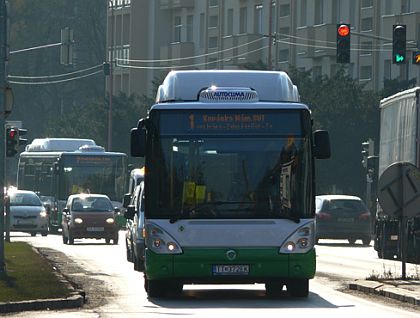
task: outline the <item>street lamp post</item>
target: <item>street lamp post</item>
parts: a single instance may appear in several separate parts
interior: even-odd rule
[[[111,23],[110,28],[111,30],[109,35],[108,33],[107,39],[111,38],[110,41],[110,45],[107,45],[107,50],[110,48],[109,56],[107,51],[107,56],[109,58],[109,67],[108,90],[108,132],[107,136],[108,146],[107,144],[108,151],[112,151],[112,112],[113,90],[113,74],[114,52],[114,0],[109,0],[108,3],[111,10]],[[108,8],[107,10],[107,25],[109,25]],[[110,29],[107,27],[107,32]]]

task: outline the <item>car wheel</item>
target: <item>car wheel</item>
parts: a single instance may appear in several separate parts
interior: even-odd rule
[[[74,244],[74,239],[69,233],[68,240],[69,244],[72,245]]]
[[[281,294],[283,289],[284,284],[280,282],[271,282],[265,284],[266,294],[270,296],[277,296]]]
[[[356,241],[356,239],[350,238],[352,239],[348,239],[349,244],[354,245]]]
[[[30,233],[32,237],[35,237],[36,236],[36,232],[32,232]]]
[[[116,245],[117,245],[119,240],[117,235],[113,240],[113,244]]]
[[[48,235],[48,232],[43,232],[40,234],[44,237]]]
[[[105,240],[106,244],[110,244],[111,240],[112,239],[106,238]]]
[[[369,246],[371,241],[371,238],[370,237],[366,237],[362,239],[363,246],[364,245]]]
[[[287,285],[287,289],[291,296],[294,297],[307,297],[309,293],[309,280],[307,279],[297,279],[290,281]]]

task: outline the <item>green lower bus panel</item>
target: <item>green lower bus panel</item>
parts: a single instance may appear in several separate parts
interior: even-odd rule
[[[159,255],[147,250],[146,255],[146,274],[149,279],[164,279],[173,278],[197,280],[214,279],[223,281],[223,278],[235,280],[251,280],[255,279],[256,282],[265,278],[314,278],[316,268],[315,261],[315,249],[305,254],[278,254],[278,248],[244,249],[201,249],[191,248],[189,249],[184,249],[184,253],[179,255]]]

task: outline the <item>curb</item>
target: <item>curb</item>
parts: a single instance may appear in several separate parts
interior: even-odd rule
[[[47,310],[64,309],[82,307],[85,301],[85,296],[83,292],[73,292],[69,297],[61,299],[43,299],[13,302],[0,303],[0,313],[6,313],[26,311],[35,310]]]
[[[420,305],[420,292],[413,291],[388,284],[376,281],[360,280],[356,280],[355,282],[349,283],[349,290],[357,290],[363,292],[377,295],[408,303],[415,305]]]

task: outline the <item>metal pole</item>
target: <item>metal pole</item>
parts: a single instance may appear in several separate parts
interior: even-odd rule
[[[110,50],[109,73],[109,81],[108,96],[109,102],[108,100],[109,105],[108,114],[108,151],[112,151],[112,111],[113,89],[113,74],[114,52],[114,1],[110,0],[108,2],[111,12],[111,29],[110,33],[111,41]],[[108,8],[107,10],[107,22],[108,20]],[[109,50],[109,45],[108,48]]]
[[[273,5],[271,0],[269,2],[268,8],[269,7],[268,31],[269,37],[268,56],[268,70],[271,71],[272,69],[272,48],[273,40],[272,21],[272,9]]]
[[[400,165],[400,178],[401,186],[400,184],[401,194],[401,208],[399,220],[400,222],[400,230],[399,237],[400,249],[400,253],[402,264],[402,279],[405,280],[406,278],[406,243],[407,237],[406,233],[407,227],[407,217],[405,216],[405,212],[404,205],[405,207],[404,194],[404,190],[405,192],[403,178],[404,174],[404,170],[405,170],[403,165]]]
[[[2,104],[0,114],[0,149],[4,151],[0,155],[0,189],[3,193],[0,197],[0,273],[4,273],[6,271],[5,262],[5,256],[4,227],[4,179],[5,173],[4,169],[5,165],[5,123],[6,101],[5,93],[6,85],[6,72],[7,50],[7,15],[6,0],[0,0],[0,103]]]

